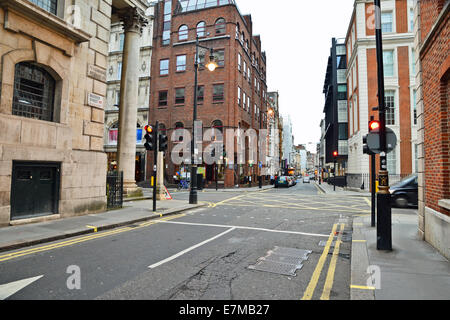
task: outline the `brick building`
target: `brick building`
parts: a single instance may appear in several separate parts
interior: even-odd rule
[[[165,131],[169,139],[169,152],[165,154],[166,182],[172,183],[174,172],[189,171],[184,164],[178,165],[171,161],[170,151],[179,142],[172,142],[171,138],[175,129],[184,128],[192,133],[194,93],[194,66],[197,35],[201,46],[212,48],[218,67],[213,73],[204,68],[209,59],[209,51],[201,48],[199,56],[198,87],[198,120],[203,121],[203,131],[209,128],[217,128],[225,134],[226,129],[259,129],[267,126],[267,114],[266,55],[261,49],[261,37],[252,33],[252,21],[250,15],[241,15],[234,0],[218,1],[194,1],[160,0],[155,9],[155,23],[152,60],[152,71],[149,118],[151,123],[159,121],[161,130]],[[259,173],[257,164],[236,165],[236,154],[234,161],[235,165],[229,165],[231,155],[225,153],[217,165],[200,165],[198,172],[202,173],[207,183],[217,179],[227,187],[247,183],[250,177],[256,182]],[[152,159],[147,165],[147,180],[152,170]],[[186,162],[191,162],[189,157]]]
[[[386,0],[381,2],[381,12],[383,39],[383,48],[386,104],[386,125],[396,133],[398,141],[397,147],[387,157],[390,182],[394,183],[403,177],[418,171],[418,149],[417,142],[417,111],[415,107],[415,76],[414,21],[414,0]],[[349,187],[359,188],[364,185],[365,189],[370,188],[369,175],[370,162],[369,156],[363,154],[363,136],[368,133],[368,124],[372,116],[378,120],[378,111],[373,110],[378,104],[377,63],[375,37],[375,8],[372,1],[355,0],[353,13],[346,36],[347,56],[348,117],[349,136],[348,145],[349,150],[347,183]],[[379,159],[377,155],[376,168],[379,168]]]
[[[417,106],[419,122],[419,224],[419,232],[424,239],[438,249],[446,258],[450,257],[450,114],[449,110],[450,94],[450,1],[440,0],[431,0],[429,1],[418,1],[415,11],[416,39],[416,51],[420,54],[416,55],[417,83]]]

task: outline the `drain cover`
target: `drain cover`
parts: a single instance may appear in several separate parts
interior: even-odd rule
[[[300,249],[279,247],[276,247],[272,250],[268,251],[267,255],[258,259],[257,263],[248,267],[248,269],[290,276],[296,276],[296,271],[301,269],[303,267],[302,262],[308,259],[309,254],[313,251]]]

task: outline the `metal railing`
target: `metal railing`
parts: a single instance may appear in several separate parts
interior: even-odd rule
[[[109,171],[107,174],[106,188],[107,202],[107,209],[115,209],[123,207],[123,172],[113,171]]]

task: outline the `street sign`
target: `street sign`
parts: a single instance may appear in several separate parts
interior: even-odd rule
[[[370,150],[374,153],[376,154],[380,154],[381,152],[380,140],[379,129],[377,129],[367,135],[367,145]],[[386,145],[387,149],[387,153],[388,153],[392,152],[395,148],[397,144],[397,138],[395,132],[391,129],[386,127],[386,139],[387,143]]]

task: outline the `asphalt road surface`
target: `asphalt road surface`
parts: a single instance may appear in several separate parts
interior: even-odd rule
[[[6,299],[72,299],[231,300],[345,300],[350,298],[350,265],[352,216],[369,214],[370,207],[364,197],[324,195],[314,184],[304,184],[300,182],[297,186],[287,189],[270,189],[258,192],[238,191],[234,192],[216,191],[199,192],[199,201],[209,203],[207,207],[153,221],[77,238],[37,246],[18,250],[23,253],[15,258],[1,261],[9,252],[0,253],[0,299],[2,292],[2,285],[25,279],[30,280],[17,283],[19,290]],[[188,192],[176,192],[173,198],[188,201]],[[288,270],[286,262],[296,264],[298,268]],[[299,264],[298,256],[301,252],[305,253]]]

